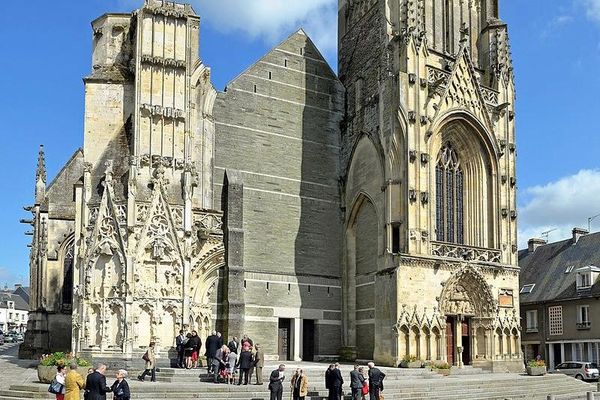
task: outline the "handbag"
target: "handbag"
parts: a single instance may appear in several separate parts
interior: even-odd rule
[[[147,362],[150,361],[149,354],[148,356],[148,351],[146,351],[142,357],[143,360]]]
[[[55,379],[50,383],[48,390],[49,393],[56,394],[61,394],[63,389],[64,385],[60,383]]]
[[[361,390],[362,395],[366,395],[369,394],[369,385],[365,382],[362,387]]]

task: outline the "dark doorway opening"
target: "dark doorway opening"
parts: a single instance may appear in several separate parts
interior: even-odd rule
[[[554,359],[554,365],[551,367],[553,368],[557,367],[555,366],[563,362],[561,354],[561,345],[559,344],[553,344],[552,347],[553,347]]]
[[[471,349],[470,326],[470,320],[466,318],[461,322],[461,337],[462,335],[461,345],[463,349],[462,356],[462,361],[463,365],[471,365]]]
[[[290,359],[291,341],[291,320],[284,318],[280,318],[278,324],[278,349],[279,361],[285,361]]]
[[[455,361],[455,320],[453,316],[446,316],[446,341],[447,361],[449,365],[454,365]]]
[[[302,361],[314,361],[315,336],[315,325],[314,320],[303,320],[303,327],[302,336],[303,340],[302,347]]]

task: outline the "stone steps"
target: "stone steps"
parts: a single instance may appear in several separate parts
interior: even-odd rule
[[[387,399],[420,400],[428,399],[439,400],[482,400],[487,399],[512,400],[523,399],[546,400],[547,394],[556,394],[558,400],[585,400],[585,393],[594,389],[596,385],[591,385],[563,375],[549,375],[542,377],[531,377],[513,374],[458,375],[431,379],[415,376],[402,376],[402,372],[391,375],[397,379],[386,380],[385,393]],[[194,399],[199,398],[215,400],[261,400],[269,398],[267,385],[260,386],[252,385],[244,386],[201,383],[197,381],[177,384],[129,381],[132,392],[132,399]],[[0,391],[0,399],[10,400],[19,399],[54,399],[53,395],[47,393],[47,385],[39,384],[30,384],[26,385],[12,385],[9,391]],[[321,400],[327,397],[322,376],[315,376],[314,380],[309,380],[309,400]],[[289,397],[289,389],[286,384],[284,398]],[[346,383],[345,392],[349,391]]]

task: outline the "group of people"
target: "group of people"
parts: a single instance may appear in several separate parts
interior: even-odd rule
[[[57,373],[51,387],[57,387],[56,400],[80,400],[81,391],[84,391],[84,400],[106,400],[108,393],[112,393],[113,400],[130,400],[130,392],[128,383],[125,379],[128,374],[126,370],[119,370],[116,374],[116,380],[111,386],[107,386],[105,374],[106,370],[106,365],[102,364],[98,364],[95,369],[90,368],[85,379],[77,371],[78,367],[77,363],[72,363],[69,367],[68,373],[65,366],[59,365],[57,368]]]
[[[363,368],[356,364],[350,374],[350,384],[352,400],[365,400],[368,393],[370,400],[380,400],[383,389],[383,382],[385,375],[382,371],[375,367],[374,362],[368,363],[368,372],[366,375]],[[340,365],[337,363],[329,365],[325,373],[325,385],[328,390],[328,400],[340,400],[344,398],[343,389],[344,380],[340,369]],[[298,368],[292,377],[290,383],[293,400],[304,400],[308,393],[308,377],[304,373],[302,369]],[[271,393],[270,400],[282,400],[283,392],[283,382],[285,379],[285,365],[281,364],[276,370],[272,371],[270,377],[269,390]]]

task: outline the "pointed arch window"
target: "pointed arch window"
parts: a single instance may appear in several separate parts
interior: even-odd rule
[[[464,243],[464,234],[463,213],[464,177],[463,172],[457,152],[449,142],[441,148],[436,166],[436,236],[438,241],[462,244]]]
[[[62,301],[62,308],[66,311],[70,311],[72,305],[73,289],[73,278],[74,256],[74,242],[71,242],[68,246],[65,253],[63,260],[63,274]]]

